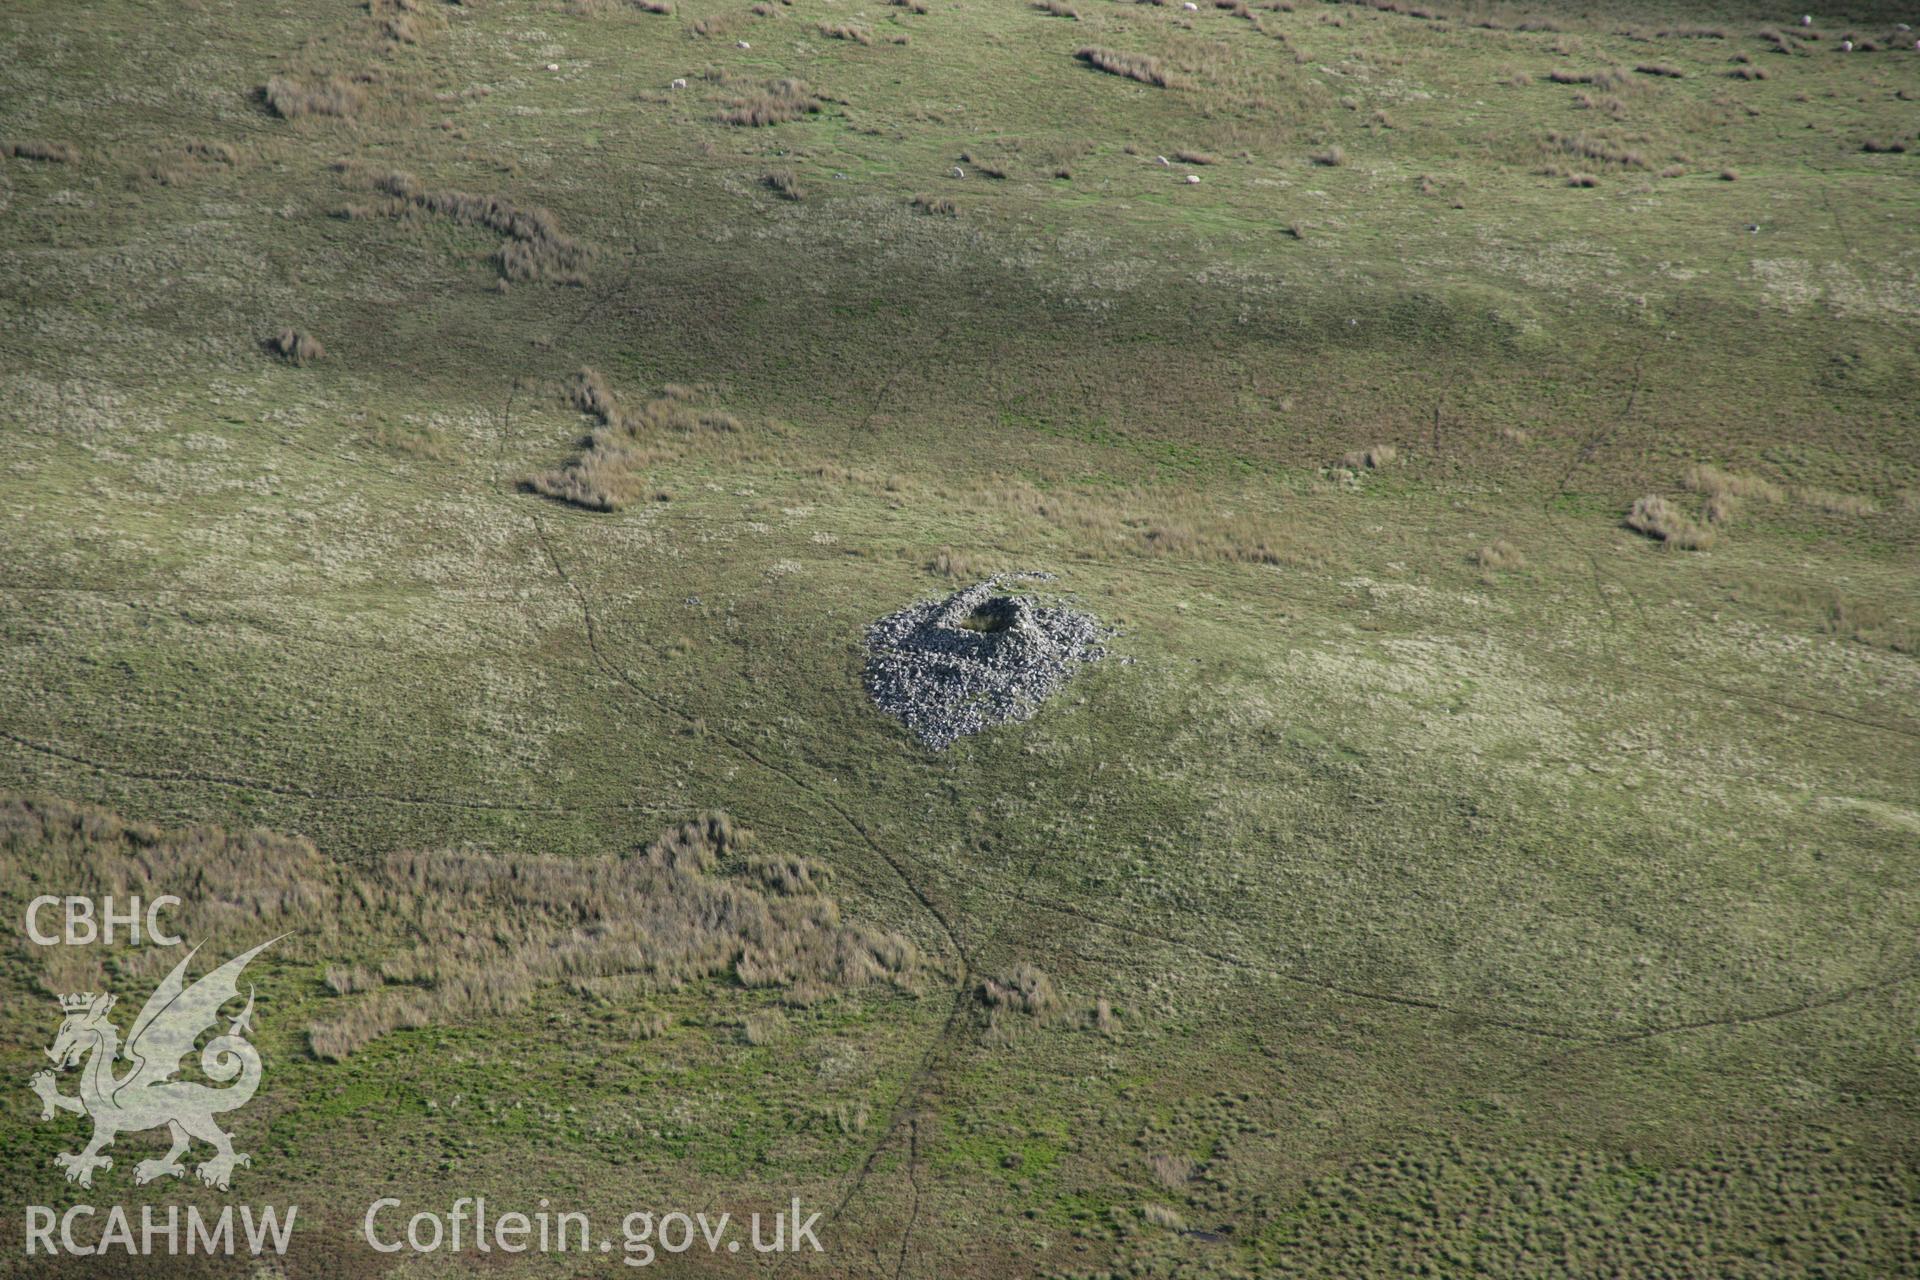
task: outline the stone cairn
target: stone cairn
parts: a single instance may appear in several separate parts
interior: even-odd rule
[[[1103,641],[1113,633],[1087,614],[1002,591],[1003,583],[1052,580],[1050,573],[998,575],[940,600],[925,601],[875,621],[866,631],[865,687],[880,710],[898,719],[926,746],[941,751],[961,737],[1007,721],[1024,721],[1064,686],[1079,666],[1106,657]]]

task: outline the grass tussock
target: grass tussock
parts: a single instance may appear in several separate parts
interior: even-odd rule
[[[430,192],[413,175],[397,170],[379,179],[374,185],[392,201],[385,212],[429,215],[491,230],[505,237],[493,258],[504,280],[578,286],[586,284],[593,253],[589,247],[562,232],[552,214],[543,208],[518,206],[498,196],[452,191]],[[364,211],[350,208],[349,217]]]
[[[736,99],[717,115],[718,122],[737,127],[770,127],[799,120],[823,110],[823,101],[815,96],[804,82],[793,78],[782,78],[767,82],[758,92]]]
[[[874,41],[870,29],[854,24],[822,24],[818,25],[819,34],[827,38],[848,41],[869,47]]]
[[[781,198],[789,201],[798,202],[805,198],[805,191],[792,170],[783,168],[770,171],[764,175],[762,181],[763,185],[774,192]]]
[[[1636,500],[1623,521],[1627,527],[1672,547],[1690,550],[1704,549],[1712,545],[1714,538],[1713,530],[1698,523],[1676,505],[1660,495],[1646,495]]]
[[[1049,15],[1077,21],[1080,17],[1079,12],[1071,5],[1066,3],[1062,0],[1034,0],[1033,8]]]
[[[785,1014],[779,1008],[754,1011],[745,1018],[742,1028],[743,1037],[749,1045],[758,1047],[777,1043],[786,1039],[792,1029]]]
[[[1188,1186],[1196,1167],[1195,1162],[1189,1157],[1181,1154],[1158,1153],[1148,1159],[1148,1169],[1155,1182],[1171,1191],[1179,1191]]]
[[[12,906],[24,912],[27,887],[43,875],[72,893],[151,901],[160,894],[177,894],[184,900],[169,917],[170,924],[185,924],[185,937],[263,940],[296,924],[302,926],[275,950],[288,958],[322,963],[341,924],[336,914],[340,896],[332,864],[309,840],[260,829],[231,830],[211,825],[174,830],[124,820],[106,811],[53,799],[0,796],[0,896],[22,895]],[[50,995],[102,986],[101,949],[56,946],[36,949],[41,988]],[[138,976],[158,976],[179,959],[166,948],[138,947],[115,963]]]
[[[776,992],[785,1004],[808,1004],[875,984],[917,988],[922,958],[906,938],[846,923],[835,900],[818,891],[769,892],[734,870],[752,857],[754,837],[718,812],[671,828],[640,850],[592,858],[459,851],[401,852],[355,866],[324,857],[310,842],[265,831],[230,832],[213,826],[167,831],[60,801],[0,799],[0,872],[11,896],[43,875],[77,893],[182,897],[169,920],[186,937],[239,941],[287,934],[265,961],[331,967],[308,1037],[315,1056],[338,1060],[396,1029],[465,1021],[515,1010],[541,989],[562,984],[587,993],[604,984],[665,991],[714,977]],[[97,948],[38,948],[39,981],[52,994],[101,986]],[[160,948],[136,948],[122,965],[145,976],[163,972],[179,957]]]
[[[1472,552],[1470,561],[1487,572],[1512,571],[1524,568],[1527,562],[1523,553],[1507,540],[1497,538]]]
[[[949,579],[976,581],[987,576],[987,571],[977,558],[948,547],[941,547],[927,565],[928,571],[936,576]]]
[[[663,446],[701,436],[737,433],[740,423],[729,414],[700,406],[707,389],[668,385],[665,394],[632,411],[622,405],[599,373],[582,367],[567,384],[567,401],[596,421],[577,453],[560,466],[524,478],[522,489],[589,510],[611,512],[623,509],[643,493],[646,469],[661,458]]]
[[[1636,65],[1634,69],[1637,73],[1650,76],[1675,79],[1684,78],[1685,73],[1682,69],[1670,64],[1660,63],[1646,63]]]
[[[1631,73],[1619,66],[1595,71],[1580,71],[1565,69],[1553,69],[1547,74],[1551,83],[1563,85],[1590,85],[1602,90],[1618,90],[1629,84],[1632,78]]]
[[[443,26],[444,20],[438,14],[407,5],[394,5],[376,6],[378,32],[383,38],[394,44],[417,45]]]
[[[1175,152],[1174,158],[1182,163],[1199,166],[1209,166],[1219,163],[1219,157],[1207,152],[1195,150],[1182,149]]]
[[[296,366],[302,366],[324,357],[325,351],[323,344],[310,334],[290,328],[285,328],[266,341],[269,349],[285,361]]]
[[[988,1012],[987,1039],[989,1043],[1004,1043],[1015,1035],[1022,1022],[1045,1024],[1056,1020],[1063,1011],[1063,1003],[1050,977],[1035,966],[1022,962],[1002,976],[983,978],[977,989],[978,998]]]
[[[1339,465],[1354,470],[1379,470],[1391,465],[1397,460],[1397,448],[1391,445],[1376,445],[1366,449],[1350,451],[1342,456]]]
[[[1337,144],[1333,144],[1319,151],[1310,154],[1309,159],[1314,165],[1325,167],[1339,167],[1345,164],[1347,158],[1343,148]]]
[[[80,152],[68,143],[31,140],[10,140],[0,145],[0,152],[10,157],[50,163],[72,164],[80,160]]]
[[[241,158],[239,150],[229,143],[200,139],[190,139],[180,145],[180,150],[187,156],[195,160],[232,167],[239,164]]]
[[[923,214],[953,218],[958,216],[958,206],[951,198],[921,194],[915,194],[910,203],[914,209]]]
[[[1682,475],[1682,484],[1689,491],[1703,495],[1710,500],[1721,499],[1752,500],[1769,504],[1779,504],[1785,500],[1787,492],[1779,486],[1762,478],[1729,473],[1708,465],[1696,464],[1688,467]]]
[[[1162,60],[1154,56],[1086,46],[1077,50],[1074,56],[1079,60],[1100,71],[1156,87],[1165,88],[1178,87],[1178,79]]]
[[[1644,153],[1634,146],[1631,139],[1621,137],[1616,131],[1605,130],[1593,133],[1583,131],[1571,133],[1550,132],[1544,141],[1550,154],[1618,168],[1644,169],[1649,166]]]
[[[1803,488],[1795,491],[1795,497],[1802,502],[1826,514],[1853,517],[1869,516],[1877,513],[1878,505],[1873,499],[1865,495],[1851,494],[1818,488]]]
[[[359,85],[339,76],[303,79],[277,75],[270,78],[261,92],[268,107],[279,117],[290,120],[308,116],[345,118],[354,116],[365,107],[366,95]]]
[[[958,158],[961,164],[979,176],[995,180],[1007,180],[1010,176],[1010,172],[1005,161],[995,157],[990,157],[974,151],[963,151]]]

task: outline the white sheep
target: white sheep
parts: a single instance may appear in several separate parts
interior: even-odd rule
[[[560,65],[557,63],[550,63],[546,65],[546,70],[551,73],[560,71]]]
[[[747,50],[751,48],[750,43],[744,40],[736,41],[736,47],[742,50]]]
[[[1189,174],[1184,177],[1184,182],[1189,185],[1196,185],[1200,183],[1200,179],[1198,175]]]
[[[1199,8],[1198,4],[1193,2],[1193,0],[1187,0],[1183,5],[1183,10],[1190,12],[1197,12]]]
[[[671,81],[670,88],[674,90],[682,90],[688,88],[688,81],[684,78],[676,78]]]
[[[1842,52],[1852,52],[1854,47],[1852,40],[1842,40],[1841,47]]]

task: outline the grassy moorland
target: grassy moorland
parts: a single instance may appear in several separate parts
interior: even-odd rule
[[[1814,21],[1746,4],[1228,4],[544,0],[99,3],[0,8],[0,897],[14,922],[36,892],[181,892],[189,931],[223,953],[293,930],[257,967],[266,1084],[233,1128],[253,1158],[233,1196],[303,1205],[289,1276],[464,1275],[458,1260],[374,1256],[353,1238],[371,1198],[546,1197],[587,1208],[824,1206],[826,1252],[776,1269],[876,1276],[1920,1275],[1920,889],[1920,60],[1913,11],[1871,2]],[[1040,716],[928,754],[865,700],[858,638],[869,619],[1000,569],[1036,569],[1122,633]],[[33,948],[15,927],[0,966],[0,1166],[13,1268],[19,1206],[71,1195],[49,1163],[79,1123],[42,1124],[26,1082],[58,1024],[57,992],[111,986],[131,1009],[171,955]],[[199,1187],[131,1187],[150,1135],[126,1138],[98,1201],[221,1199]],[[693,1253],[663,1269],[724,1275],[764,1261]],[[565,1256],[491,1263],[505,1274],[582,1275]]]

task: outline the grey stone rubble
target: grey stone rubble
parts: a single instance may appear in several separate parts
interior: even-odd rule
[[[961,737],[1010,720],[1026,720],[1065,685],[1079,666],[1106,657],[1103,641],[1114,633],[1087,614],[1000,591],[1004,583],[1052,580],[1051,573],[1001,574],[940,600],[927,600],[874,622],[867,630],[865,686],[878,708],[901,721],[923,744],[940,751]],[[992,630],[962,625],[973,618]]]

